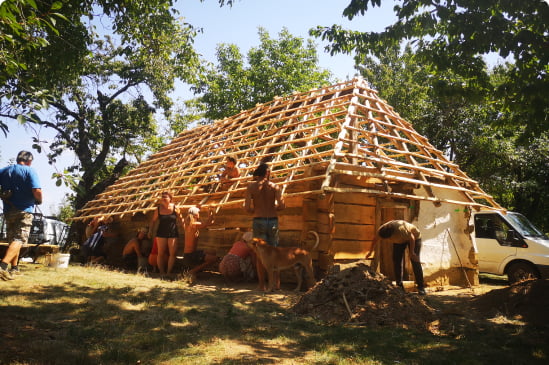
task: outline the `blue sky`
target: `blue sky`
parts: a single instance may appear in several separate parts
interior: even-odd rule
[[[309,29],[318,25],[327,26],[338,24],[354,30],[369,31],[380,31],[395,20],[390,3],[381,8],[370,9],[365,16],[361,16],[349,21],[341,15],[349,0],[238,0],[233,7],[219,7],[217,0],[206,0],[202,3],[198,0],[178,0],[175,6],[186,21],[194,26],[203,28],[203,33],[199,34],[195,40],[195,49],[211,62],[215,62],[215,49],[217,44],[222,43],[236,44],[244,55],[252,47],[257,46],[259,42],[257,30],[260,26],[266,29],[272,38],[276,38],[284,26],[294,35],[307,39]],[[0,134],[0,166],[5,166],[10,159],[14,159],[18,152],[24,149],[32,151],[35,157],[33,165],[40,177],[44,193],[44,203],[41,208],[44,214],[56,213],[63,198],[69,191],[65,186],[57,187],[51,177],[54,172],[61,171],[74,160],[74,156],[67,153],[53,166],[48,164],[46,156],[31,149],[33,135],[13,121],[8,121],[11,130],[7,138]],[[336,78],[343,80],[354,75],[353,62],[352,57],[347,55],[330,56],[324,52],[325,43],[320,40],[314,40],[318,47],[320,66],[331,71]],[[174,93],[174,98],[189,98],[193,95],[182,84]],[[43,129],[40,133],[40,140],[50,141],[54,138],[52,132]]]
[[[294,35],[309,39],[308,31],[318,25],[327,26],[334,24],[339,24],[346,28],[365,31],[380,31],[396,19],[392,10],[392,3],[385,1],[385,6],[381,8],[370,9],[366,15],[357,17],[350,21],[343,17],[342,12],[350,0],[281,0],[277,1],[265,0],[239,0],[232,8],[226,7],[220,8],[216,0],[206,0],[203,4],[196,0],[179,1],[177,6],[185,20],[197,27],[203,27],[204,33],[197,37],[195,43],[197,50],[210,60],[215,60],[215,46],[220,43],[230,43],[238,45],[243,55],[250,48],[258,45],[259,41],[256,29],[260,26],[268,30],[272,38],[276,38],[278,33],[285,27]],[[343,79],[354,74],[352,57],[345,55],[331,56],[323,51],[325,44],[320,40],[315,40],[318,46],[320,66],[328,69],[334,73],[338,78]]]

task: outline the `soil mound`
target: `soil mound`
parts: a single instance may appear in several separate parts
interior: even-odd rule
[[[487,316],[493,316],[502,315],[508,318],[514,318],[535,326],[549,326],[549,280],[539,280],[530,280],[521,282],[505,288],[493,290],[471,300],[471,307],[477,310]]]
[[[395,286],[383,275],[374,271],[362,261],[344,266],[334,266],[328,275],[302,296],[292,309],[297,314],[310,316],[331,324],[338,324],[349,323],[368,326],[385,326],[392,325],[407,328],[428,328],[428,324],[433,320],[434,310],[426,304],[423,298],[415,294],[406,293],[400,288]]]

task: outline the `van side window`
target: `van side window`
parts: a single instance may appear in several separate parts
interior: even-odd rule
[[[512,244],[512,234],[510,234],[511,228],[506,222],[501,219],[501,217],[495,214],[483,214],[475,216],[475,234],[477,238],[481,238],[496,239],[500,245],[508,246]]]

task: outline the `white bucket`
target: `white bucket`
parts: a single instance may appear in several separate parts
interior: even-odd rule
[[[68,268],[69,263],[70,259],[70,254],[64,254],[60,253],[53,256],[51,262],[50,261],[50,266],[57,268]]]

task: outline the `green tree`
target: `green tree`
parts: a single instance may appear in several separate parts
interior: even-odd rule
[[[546,203],[549,193],[549,167],[547,161],[549,161],[549,137],[546,133],[532,139],[529,145],[525,147],[520,141],[520,130],[504,132],[491,126],[486,126],[483,134],[476,135],[473,142],[469,147],[463,163],[469,174],[479,182],[483,188],[495,197],[497,201],[509,209],[523,213],[544,232],[549,233],[549,209]]]
[[[51,128],[58,133],[51,145],[50,163],[54,162],[64,150],[72,150],[78,159],[65,172],[54,175],[60,185],[63,180],[75,189],[74,208],[78,209],[126,171],[130,164],[138,162],[150,148],[156,148],[160,142],[154,135],[156,126],[154,117],[163,111],[166,117],[170,116],[172,100],[168,97],[176,79],[189,83],[197,75],[200,64],[192,45],[197,29],[177,19],[177,12],[172,8],[173,0],[93,0],[78,2],[67,0],[8,0],[0,4],[0,72],[2,79],[0,83],[0,128],[7,132],[8,126],[3,120],[11,120],[31,126]],[[37,134],[34,147],[40,151],[42,142]],[[74,227],[72,237],[79,242],[78,227]],[[232,1],[219,1],[220,5],[231,5]],[[98,32],[105,35],[99,38]]]
[[[174,0],[89,0],[78,2],[67,0],[5,0],[0,2],[0,111],[7,115],[9,110],[22,105],[30,111],[38,98],[42,99],[41,105],[47,102],[45,94],[79,78],[84,71],[84,59],[93,51],[94,35],[97,31],[115,37],[123,47],[148,49],[153,55],[162,34],[176,34],[182,26],[177,19],[178,12],[172,8]],[[188,67],[178,67],[178,76],[184,79],[194,75],[195,69]],[[174,48],[170,57],[184,59],[188,57],[182,52]],[[194,32],[186,32],[187,44],[191,45],[194,38]],[[4,120],[0,120],[0,129],[6,133],[9,126]],[[219,0],[220,6],[227,5],[232,6],[233,0]],[[183,23],[183,28],[192,29],[191,25]],[[166,83],[171,83],[173,79],[167,78]],[[23,123],[25,118],[21,117],[19,122]]]
[[[380,32],[361,32],[342,29],[339,25],[311,30],[313,34],[331,42],[328,48],[332,53],[351,53],[380,56],[388,49],[405,40],[413,41],[417,57],[441,75],[450,71],[461,78],[458,83],[449,83],[445,86],[460,92],[469,98],[481,99],[489,92],[502,101],[501,112],[511,111],[521,117],[525,137],[539,134],[549,129],[549,80],[547,76],[549,60],[549,35],[547,24],[549,17],[549,5],[542,0],[525,1],[491,0],[487,1],[469,0],[404,0],[394,4],[397,21]],[[506,81],[493,88],[483,56],[494,52],[504,58],[511,58]],[[352,0],[342,13],[350,19],[362,15],[371,7],[380,6],[382,0]]]
[[[464,157],[460,162],[471,176],[479,181],[481,185],[505,207],[523,213],[545,232],[549,232],[549,207],[545,203],[549,194],[549,132],[544,132],[537,136],[531,136],[525,144],[523,134],[524,126],[522,113],[500,113],[502,101],[492,95],[485,103],[491,123],[486,122],[480,133],[476,133],[474,140],[466,148]],[[500,83],[507,82],[508,72],[506,65],[495,68],[491,73],[491,81],[496,87]]]
[[[171,104],[166,95],[171,88],[170,80],[176,77],[178,67],[197,63],[197,56],[187,42],[189,29],[180,29],[174,34],[158,34],[155,43],[157,47],[128,47],[116,46],[108,36],[106,40],[95,40],[93,53],[83,60],[81,77],[47,94],[45,113],[36,112],[40,99],[36,100],[31,110],[26,113],[15,110],[13,114],[4,116],[12,117],[24,115],[27,122],[53,129],[58,133],[50,146],[49,158],[52,162],[67,149],[75,153],[77,160],[67,170],[75,182],[75,210],[79,208],[125,173],[132,162],[137,163],[152,148],[158,147],[160,142],[156,137],[155,106],[168,110]],[[175,48],[185,54],[185,58],[170,57]],[[154,99],[149,102],[143,92],[147,88],[151,90]]]
[[[58,211],[54,215],[60,220],[66,223],[70,224],[70,220],[74,217],[75,212],[74,207],[74,205],[71,200],[70,197],[66,197],[58,207]]]
[[[28,60],[24,55],[49,45],[45,30],[49,30],[52,34],[58,34],[55,24],[59,20],[67,20],[64,16],[56,12],[62,5],[61,1],[50,2],[48,5],[50,9],[42,7],[44,11],[40,11],[35,1],[31,0],[8,0],[0,2],[0,85],[4,85],[21,71],[25,71],[29,68]],[[6,136],[9,129],[7,125],[4,121],[0,120],[0,129]],[[0,92],[0,97],[5,97]]]
[[[445,87],[449,83],[456,83],[460,78],[447,72],[444,76],[437,76],[429,65],[425,65],[419,62],[409,45],[400,51],[400,47],[391,48],[379,58],[364,57],[357,66],[361,73],[388,103],[405,119],[411,122],[416,130],[427,137],[434,146],[443,151],[504,206],[527,215],[533,222],[547,232],[549,228],[549,209],[544,205],[545,197],[549,196],[549,171],[547,167],[549,144],[547,134],[529,138],[530,143],[527,147],[523,146],[520,139],[524,127],[512,127],[521,123],[517,120],[506,120],[510,118],[520,118],[520,114],[501,113],[501,101],[490,95],[475,103],[459,93],[453,94]],[[499,83],[505,82],[508,75],[506,66],[500,66],[490,72],[490,81],[496,89]]]
[[[195,94],[202,94],[199,98],[199,102],[205,105],[204,117],[210,120],[219,119],[233,115],[253,107],[258,103],[264,103],[272,100],[277,96],[282,96],[295,91],[304,91],[329,83],[331,76],[329,71],[321,69],[318,65],[318,59],[315,46],[311,39],[305,42],[302,38],[291,35],[285,27],[279,34],[279,39],[272,39],[264,28],[259,28],[260,45],[249,50],[246,61],[236,45],[228,44],[220,44],[217,49],[217,57],[218,65],[211,68],[194,88]]]
[[[14,74],[0,88],[0,116],[33,126],[44,126],[57,132],[55,139],[50,145],[51,153],[49,157],[52,164],[66,149],[74,152],[77,159],[73,166],[69,166],[65,174],[58,174],[56,178],[73,181],[75,209],[78,209],[125,172],[132,162],[137,162],[152,148],[158,147],[154,115],[161,111],[169,115],[172,102],[168,95],[177,77],[189,83],[197,72],[199,60],[191,44],[197,31],[191,26],[175,19],[170,9],[171,1],[136,1],[121,8],[116,2],[100,1],[75,5],[68,2],[63,4],[63,15],[71,21],[58,23],[55,37],[47,33],[49,45],[32,50],[20,58],[27,57],[27,66]],[[110,24],[116,35],[100,37],[93,31],[97,23]],[[91,16],[99,13],[100,22],[95,20],[87,25],[83,23],[84,15]],[[37,135],[35,148],[40,149],[40,141]],[[74,49],[66,49],[67,44],[72,45]]]
[[[413,51],[411,46],[407,45],[400,50],[400,46],[391,48],[379,57],[364,56],[362,60],[357,59],[358,63],[356,67],[372,86],[378,90],[380,96],[388,101],[402,117],[412,123],[415,129],[421,134],[426,136],[435,147],[445,152],[450,159],[459,162],[476,135],[482,131],[483,125],[487,123],[490,109],[484,103],[475,103],[460,93],[455,93],[446,87],[450,83],[457,83],[463,80],[459,77],[449,72],[442,76],[436,74],[430,65],[423,64]]]
[[[0,2],[0,84],[4,83],[21,69],[27,69],[28,65],[20,56],[29,50],[33,50],[50,45],[43,30],[48,29],[54,33],[58,34],[55,24],[60,19],[67,19],[62,15],[55,12],[63,6],[61,1],[50,2],[46,8],[39,9],[37,3],[33,0],[8,0]],[[43,12],[39,10],[46,10]]]

